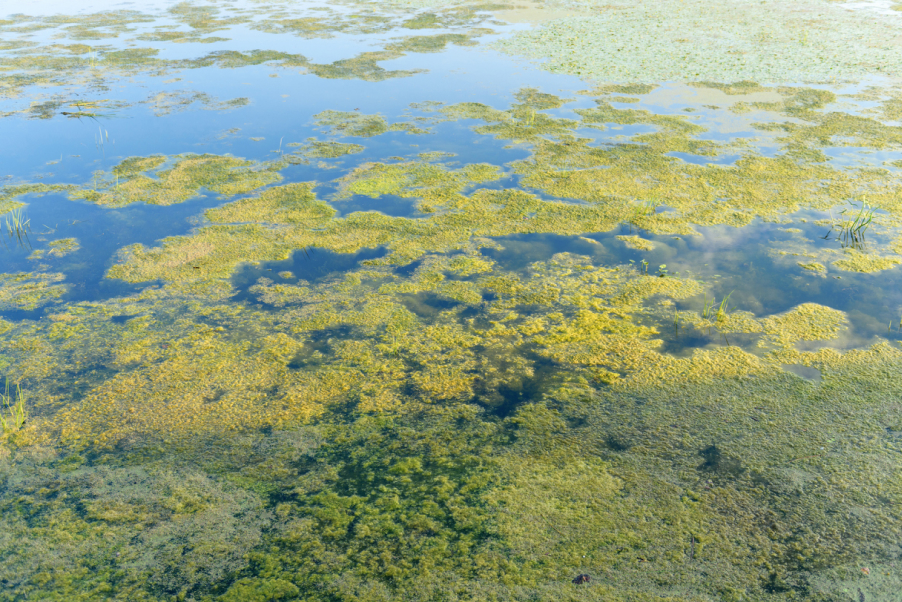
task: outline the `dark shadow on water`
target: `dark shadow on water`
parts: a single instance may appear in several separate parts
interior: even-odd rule
[[[761,333],[736,333],[722,332],[713,326],[709,329],[701,329],[683,326],[667,329],[662,325],[658,325],[659,334],[655,337],[663,341],[657,351],[680,357],[689,356],[694,350],[716,345],[721,346],[736,346],[751,352],[761,336]]]
[[[436,318],[441,312],[453,309],[463,305],[461,302],[442,296],[432,292],[420,292],[420,293],[400,295],[401,301],[408,310],[420,317],[431,320]]]
[[[413,275],[417,268],[423,263],[423,259],[421,258],[402,266],[395,267],[395,274],[399,276],[404,278],[408,278]]]
[[[140,314],[136,314],[132,315],[114,315],[110,317],[111,321],[116,324],[123,324],[127,323],[131,319],[136,317]]]
[[[232,284],[239,291],[232,297],[233,301],[246,301],[257,302],[256,298],[247,290],[261,278],[267,278],[278,283],[294,283],[298,280],[304,280],[308,282],[315,282],[331,276],[341,274],[357,268],[362,261],[384,257],[388,251],[383,247],[362,249],[355,253],[343,254],[319,248],[309,247],[305,249],[295,250],[288,260],[262,262],[258,265],[246,264],[238,268],[232,277]],[[292,277],[286,278],[278,275],[284,272],[290,272]]]
[[[489,413],[497,418],[504,419],[514,414],[520,406],[541,400],[546,392],[554,386],[554,376],[558,373],[560,366],[555,362],[530,350],[523,352],[524,357],[532,362],[534,371],[531,377],[523,379],[519,386],[505,385],[492,390],[479,387],[477,382],[477,395],[475,401]]]
[[[566,252],[588,256],[596,261],[601,258],[608,255],[604,246],[592,243],[579,237],[548,234],[522,234],[495,238],[493,240],[501,245],[504,249],[484,248],[480,250],[482,254],[498,263],[504,270],[515,271],[523,270],[533,263],[550,259],[554,254]]]
[[[334,340],[353,340],[359,337],[354,327],[344,325],[310,332],[302,350],[288,363],[288,368],[295,370],[314,368],[323,364],[327,358],[334,354]]]

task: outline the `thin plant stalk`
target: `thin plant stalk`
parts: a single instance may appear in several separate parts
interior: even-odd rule
[[[9,380],[6,383],[5,394],[0,394],[0,426],[4,432],[20,429],[25,423],[27,419],[27,412],[25,408],[25,397],[21,390],[20,386],[17,384],[15,388],[15,396],[16,400],[13,404]]]

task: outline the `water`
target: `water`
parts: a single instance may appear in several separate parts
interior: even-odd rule
[[[662,82],[654,74],[678,68],[666,56],[653,66],[636,47],[599,68],[590,38],[558,50],[560,18],[598,19],[577,6],[417,6],[362,3],[161,3],[157,5],[35,6],[42,16],[4,15],[0,166],[0,369],[7,383],[0,441],[0,596],[4,600],[576,600],[894,600],[902,585],[899,386],[902,333],[899,92],[889,59],[849,82],[822,78],[823,57],[804,78],[792,60],[757,67],[757,82],[683,74]],[[847,44],[853,43],[826,25],[815,35],[779,44]],[[884,27],[856,4],[848,28]],[[527,39],[554,60],[527,60],[515,50]],[[717,54],[702,43],[692,65],[715,65]],[[634,80],[582,79],[628,68]]]

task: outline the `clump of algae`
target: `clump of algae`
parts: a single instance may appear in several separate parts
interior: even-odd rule
[[[322,78],[377,81],[413,75],[423,70],[387,70],[378,64],[412,53],[442,52],[448,45],[472,46],[478,43],[475,39],[493,31],[477,26],[487,15],[461,10],[460,24],[466,32],[404,37],[380,44],[383,48],[325,64],[313,63],[302,55],[270,50],[236,51],[218,50],[199,57],[175,59],[161,58],[160,44],[221,42],[229,39],[208,34],[244,24],[269,33],[295,33],[306,36],[327,37],[336,32],[374,34],[397,27],[396,20],[386,15],[333,12],[329,18],[286,18],[282,10],[271,7],[258,7],[254,12],[265,13],[255,17],[222,7],[203,6],[181,3],[170,9],[170,14],[183,27],[167,25],[137,34],[132,40],[155,43],[155,47],[125,48],[110,45],[56,44],[44,46],[23,39],[8,43],[6,49],[11,51],[4,59],[4,70],[0,77],[0,88],[7,97],[28,97],[34,86],[49,87],[104,82],[105,86],[123,78],[143,74],[158,75],[172,70],[205,68],[233,68],[262,64],[301,69]],[[132,11],[116,11],[89,15],[47,17],[28,25],[20,24],[12,30],[27,35],[30,31],[57,28],[57,38],[68,37],[75,40],[101,40],[119,37],[134,30],[128,25],[155,21],[156,17]],[[204,92],[181,93],[173,97],[168,94],[151,99],[161,114],[198,101],[206,108],[219,110],[240,106],[247,99],[239,98],[221,103]],[[59,113],[59,101],[40,102],[27,109],[2,114],[26,113],[38,118],[49,118]],[[454,9],[447,14],[459,14]],[[232,14],[219,15],[227,10]]]
[[[389,131],[389,125],[382,116],[362,114],[358,112],[345,112],[330,110],[326,110],[314,116],[317,125],[325,129],[332,135],[338,135],[362,137],[370,137],[382,134]]]
[[[5,213],[22,206],[25,204],[14,200],[15,199],[27,195],[43,195],[58,192],[65,192],[77,189],[75,185],[57,184],[33,183],[27,183],[25,184],[6,185],[0,189],[0,212]]]
[[[865,11],[850,11],[841,6],[814,2],[773,5],[744,0],[727,5],[712,6],[698,1],[665,0],[649,6],[616,0],[607,3],[594,0],[585,4],[582,13],[575,13],[498,41],[495,46],[508,53],[541,61],[542,69],[605,82],[687,82],[788,81],[809,82],[858,81],[869,76],[884,77],[899,73],[902,65],[897,56],[897,41],[876,49],[864,42],[871,39],[892,39],[893,19],[878,19]],[[708,27],[717,22],[720,36],[712,37]],[[813,21],[810,14],[817,9],[823,21]]]
[[[30,311],[54,302],[66,293],[68,287],[61,283],[64,279],[64,274],[31,273],[20,272],[8,274],[0,274],[0,309],[7,310],[25,310]]]
[[[422,134],[430,132],[409,122],[401,122],[390,124],[380,115],[370,115],[357,112],[347,112],[327,110],[314,115],[315,123],[330,135],[336,135],[362,137],[371,137],[394,131],[404,131],[410,134]]]
[[[0,201],[0,215],[11,212],[22,207],[26,206],[26,204],[21,202],[9,200]]]
[[[210,240],[200,246],[211,249],[233,237],[224,270],[229,271],[248,244],[253,246],[257,260],[286,257],[289,247],[322,246],[342,253],[367,247],[389,246],[394,263],[411,261],[427,251],[456,249],[472,236],[492,236],[522,232],[577,233],[606,230],[623,221],[658,234],[693,234],[693,224],[745,226],[757,217],[775,219],[803,207],[828,209],[837,197],[853,198],[866,189],[869,201],[888,211],[894,211],[891,174],[864,169],[838,169],[785,156],[765,157],[749,153],[733,165],[695,165],[668,156],[675,148],[698,153],[717,153],[719,142],[695,140],[702,128],[679,117],[653,115],[649,112],[615,108],[602,102],[597,108],[579,111],[588,125],[649,123],[661,131],[633,136],[637,142],[597,148],[584,139],[572,138],[576,122],[534,112],[561,106],[564,100],[529,88],[517,94],[518,103],[508,112],[468,103],[441,108],[446,117],[483,119],[495,125],[477,127],[512,140],[531,139],[534,145],[533,157],[513,164],[523,184],[557,197],[578,199],[583,205],[541,201],[523,192],[481,190],[464,197],[461,185],[486,181],[488,173],[498,173],[491,166],[469,166],[455,172],[439,165],[416,163],[363,165],[341,181],[342,191],[336,200],[351,194],[379,195],[391,194],[418,199],[418,210],[433,216],[415,221],[371,214],[356,214],[345,219],[333,219],[317,231],[294,231],[277,239],[274,232],[251,227],[202,229],[197,234]],[[349,135],[366,136],[385,131],[389,124],[379,116],[334,112],[320,115],[321,124]],[[648,212],[637,216],[633,208],[636,201],[670,207],[668,212]],[[798,107],[827,102],[819,95],[808,97],[799,91]],[[142,277],[130,268],[128,279],[148,279],[155,270],[146,261]],[[179,254],[180,238],[167,242],[168,254]],[[552,131],[567,134],[557,141],[544,138]],[[554,127],[544,128],[537,114]],[[200,252],[186,249],[186,258]],[[487,213],[488,206],[504,209]],[[199,271],[192,279],[206,277]],[[211,274],[224,275],[218,268]]]
[[[345,143],[334,141],[321,141],[314,138],[310,138],[304,143],[290,143],[286,146],[297,148],[290,154],[285,157],[290,163],[303,162],[313,158],[327,159],[333,159],[359,153],[363,151],[364,147],[360,145],[351,143]]]
[[[41,259],[62,257],[78,250],[80,246],[78,239],[72,238],[68,238],[51,241],[47,244],[47,249],[36,249],[29,255],[29,259]]]
[[[807,263],[803,262],[798,262],[799,266],[806,270],[815,272],[823,274],[827,271],[826,267],[822,264],[816,261]]]
[[[633,269],[597,267],[586,259],[563,254],[519,272],[505,271],[480,254],[478,237],[518,232],[585,233],[616,225],[639,195],[620,198],[616,181],[609,196],[586,197],[599,207],[546,201],[521,191],[462,191],[497,169],[478,165],[469,172],[412,163],[399,167],[368,164],[340,184],[361,194],[441,195],[436,215],[418,222],[365,215],[340,220],[306,183],[277,187],[207,212],[214,226],[141,252],[111,275],[203,284],[192,290],[171,285],[126,299],[73,305],[38,322],[16,324],[0,349],[4,368],[35,381],[46,415],[17,440],[24,453],[37,453],[37,442],[52,440],[137,463],[167,451],[202,461],[203,469],[241,487],[235,494],[282,492],[271,501],[238,506],[201,476],[176,475],[213,492],[206,498],[165,488],[166,479],[152,481],[177,512],[195,511],[215,525],[179,530],[155,522],[165,551],[147,561],[150,588],[230,599],[378,595],[387,599],[436,594],[452,588],[483,597],[560,597],[587,590],[599,599],[657,600],[677,590],[700,599],[764,598],[776,589],[801,596],[818,572],[841,563],[884,558],[899,537],[895,499],[902,499],[889,468],[899,443],[885,434],[898,425],[887,402],[897,392],[899,351],[887,344],[856,352],[799,351],[797,342],[830,340],[843,330],[844,315],[809,303],[780,316],[726,320],[719,327],[762,332],[775,349],[756,356],[734,347],[700,350],[682,359],[663,353],[646,304],[656,296],[684,300],[704,290],[698,281],[639,277]],[[348,253],[363,246],[392,245],[397,263],[422,260],[406,277],[378,260],[339,277],[292,286],[260,280],[249,293],[282,309],[271,313],[212,296],[234,293],[228,280],[238,263],[282,257],[304,243]],[[23,566],[25,587],[38,589],[47,567],[60,567],[50,588],[67,594],[80,570],[104,554],[97,544],[70,548],[74,564],[61,566],[40,551],[94,527],[72,521],[78,514],[36,487],[16,492],[18,503],[40,505],[54,521]],[[147,523],[147,498],[129,494],[123,502],[98,495],[89,519],[116,534]],[[306,429],[312,421],[324,428],[327,443],[302,456],[264,443],[270,429]],[[824,371],[818,389],[783,372],[780,363],[798,363]],[[615,157],[585,150],[565,164],[600,168]],[[233,457],[212,459],[201,447],[222,432]],[[599,589],[574,590],[569,578],[590,572]],[[252,459],[238,460],[247,438],[258,442]],[[230,530],[235,515],[251,518],[248,531]],[[111,574],[106,591],[133,586]],[[546,165],[563,166],[564,145],[555,154]],[[767,205],[768,186],[748,197]],[[46,470],[53,475],[72,468],[62,461]],[[146,596],[139,582],[130,597]],[[58,375],[79,373],[76,383]],[[627,147],[631,161],[644,156]]]
[[[183,590],[211,586],[247,563],[243,556],[260,542],[262,529],[271,522],[259,496],[196,471],[173,466],[143,467],[89,466],[81,455],[61,453],[49,448],[33,449],[4,460],[5,485],[16,497],[5,496],[0,503],[4,511],[3,525],[6,534],[28,544],[8,567],[17,575],[16,591],[24,595],[38,595],[52,600],[101,598],[90,591],[112,591],[135,600],[159,599],[157,595],[176,595]],[[52,529],[33,529],[32,520],[54,525]]]
[[[597,267],[584,258],[563,254],[520,273],[501,270],[473,246],[461,254],[429,255],[407,276],[374,264],[322,282],[279,285],[261,279],[252,294],[282,302],[278,313],[153,288],[134,298],[76,305],[41,323],[21,324],[0,350],[16,373],[27,374],[50,400],[66,396],[50,376],[104,359],[119,371],[86,373],[77,403],[60,404],[18,440],[25,447],[55,432],[75,448],[130,450],[136,459],[156,449],[191,454],[211,442],[231,453],[200,454],[202,469],[251,490],[290,492],[271,504],[237,506],[215,487],[201,499],[146,479],[178,513],[190,508],[199,518],[216,511],[215,532],[199,527],[181,535],[210,553],[191,561],[205,570],[166,569],[173,532],[153,514],[154,502],[131,493],[112,501],[97,493],[90,514],[114,534],[150,522],[163,545],[145,557],[149,587],[208,593],[220,570],[240,571],[215,594],[231,600],[275,591],[321,598],[321,583],[336,596],[375,588],[394,598],[422,588],[423,570],[435,575],[430,588],[460,587],[488,596],[527,591],[537,596],[567,591],[572,574],[592,573],[603,599],[654,600],[678,586],[699,596],[764,592],[775,579],[790,589],[804,587],[804,573],[851,557],[837,527],[850,519],[817,491],[856,490],[855,507],[880,518],[857,523],[863,541],[890,541],[892,517],[868,489],[882,474],[872,466],[861,483],[837,476],[841,458],[816,454],[834,432],[882,428],[872,412],[894,384],[898,351],[884,345],[862,353],[797,352],[791,342],[834,337],[844,320],[841,313],[811,305],[758,323],[786,345],[779,355],[758,357],[729,346],[677,358],[659,352],[656,330],[639,320],[655,296],[684,299],[702,292],[697,281],[639,276],[633,269]],[[277,187],[215,211],[258,212],[265,223],[286,222],[328,208],[313,197],[308,184]],[[319,423],[320,443],[299,457],[292,446],[265,447],[257,429],[292,429],[309,422]],[[830,390],[814,394],[778,367],[786,359],[822,368]],[[22,559],[30,588],[51,559],[38,552]],[[536,365],[525,349],[555,361],[555,375],[546,375],[537,394]],[[424,311],[427,292],[462,304],[451,310]],[[87,543],[70,554],[76,567],[102,552]],[[787,534],[806,527],[821,541],[816,549]],[[43,509],[47,516],[62,516],[75,493]],[[890,454],[876,440],[858,454]],[[511,397],[520,401],[505,421],[498,418]],[[34,488],[18,496],[41,501],[47,493]],[[760,536],[762,514],[779,526]],[[141,540],[116,549],[130,559]],[[232,528],[238,507],[249,530]],[[204,484],[203,478],[176,473],[179,481]],[[112,315],[135,316],[124,323],[109,320]],[[872,380],[860,374],[861,365],[871,366]],[[898,487],[878,494],[899,497]],[[78,569],[60,565],[60,576]],[[472,300],[455,289],[476,291]]]
[[[202,189],[226,196],[246,193],[279,181],[282,177],[277,173],[264,169],[258,163],[228,156],[210,155],[180,155],[173,158],[161,157],[135,157],[127,159],[115,167],[110,174],[102,174],[100,178],[105,187],[70,191],[70,198],[87,200],[100,205],[118,207],[137,202],[159,205],[169,205],[183,202],[198,195]],[[143,173],[157,168],[167,162],[171,163],[164,169],[154,172],[152,177]]]
[[[621,241],[629,248],[639,250],[651,250],[655,247],[654,242],[640,237],[636,235],[617,235],[616,238]]]
[[[223,101],[202,92],[183,91],[168,91],[160,92],[141,102],[152,106],[155,116],[162,116],[186,109],[196,102],[205,110],[224,111],[249,105],[251,101],[246,97],[239,97]]]
[[[891,269],[902,262],[902,258],[890,256],[883,256],[861,252],[853,249],[845,249],[845,257],[841,259],[834,261],[832,265],[842,270],[855,272],[870,273]]]

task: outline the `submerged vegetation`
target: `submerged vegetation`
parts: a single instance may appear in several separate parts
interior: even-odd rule
[[[20,208],[15,208],[7,212],[3,219],[8,241],[13,242],[19,245],[28,245],[28,235],[30,220],[26,218],[23,212]]]
[[[0,394],[0,428],[3,434],[11,432],[17,431],[23,427],[27,419],[26,400],[18,383],[11,393],[9,381],[7,378],[4,393]]]
[[[0,221],[9,243],[0,278],[0,366],[7,384],[0,398],[0,555],[5,560],[0,599],[223,602],[283,600],[532,600],[824,602],[891,599],[902,587],[897,566],[902,538],[900,307],[902,143],[896,87],[846,89],[822,78],[865,68],[861,40],[889,40],[868,51],[867,70],[897,69],[887,28],[808,0],[789,8],[738,2],[722,37],[712,37],[697,3],[614,4],[562,11],[475,3],[441,7],[406,1],[388,4],[173,4],[161,19],[136,11],[41,17],[0,15],[2,117],[28,128],[60,126],[60,142],[46,157],[24,148],[0,191]],[[606,77],[585,85],[514,69],[481,42],[547,55],[544,70]],[[511,28],[494,15],[535,14],[556,15],[545,26]],[[237,28],[251,29],[256,51],[231,44]],[[767,46],[801,51],[764,60],[757,49]],[[804,17],[814,7],[851,29]],[[818,86],[768,85],[791,75]],[[799,27],[773,28],[774,14]],[[479,68],[460,74],[460,55]]]

